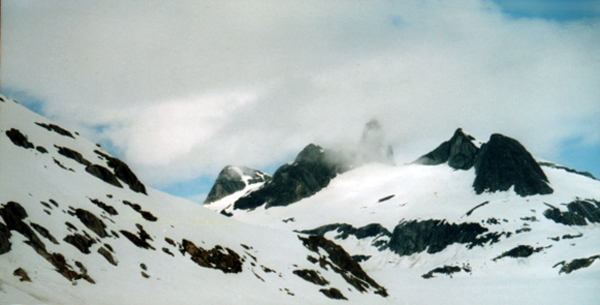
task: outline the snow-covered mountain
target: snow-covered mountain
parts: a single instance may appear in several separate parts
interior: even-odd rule
[[[600,297],[597,287],[600,273],[600,182],[591,175],[551,163],[537,161],[518,141],[503,135],[493,135],[483,144],[459,129],[450,139],[409,165],[393,165],[393,153],[382,137],[381,127],[375,120],[368,123],[356,151],[339,151],[309,144],[292,162],[282,165],[271,177],[261,171],[239,166],[224,167],[203,206],[146,187],[124,163],[78,135],[26,109],[9,99],[0,95],[0,304],[233,304],[333,304],[341,302],[368,304],[595,304]]]
[[[342,245],[363,268],[386,285],[391,294],[399,292],[407,303],[427,304],[436,301],[455,304],[499,304],[504,303],[535,304],[594,304],[600,295],[595,286],[600,279],[600,196],[600,183],[592,175],[547,162],[538,162],[517,140],[496,133],[484,144],[458,129],[450,139],[411,164],[396,166],[375,162],[342,170],[339,162],[331,162],[327,157],[336,153],[313,144],[306,147],[294,161],[279,168],[270,180],[258,188],[243,190],[205,206],[247,223],[310,235],[323,236]]]
[[[254,304],[330,304],[345,299],[357,303],[388,303],[394,300],[386,291],[386,287],[370,276],[339,246],[324,238],[248,224],[221,215],[192,202],[166,194],[145,186],[125,163],[109,155],[98,146],[80,137],[78,133],[59,126],[45,118],[33,113],[4,96],[0,96],[0,304]],[[229,171],[236,172],[244,187],[262,183],[269,176],[240,167]],[[239,187],[224,184],[215,193],[216,198]]]

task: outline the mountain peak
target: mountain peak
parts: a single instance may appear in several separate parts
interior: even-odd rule
[[[444,142],[432,151],[416,160],[415,163],[427,165],[435,165],[445,163],[447,162],[450,167],[457,169],[468,170],[474,165],[476,156],[477,156],[479,150],[473,142],[475,138],[463,132],[462,128],[458,128],[450,140]]]
[[[514,185],[514,191],[521,196],[525,196],[539,194],[543,195],[553,193],[553,189],[548,184],[549,181],[544,172],[536,161],[523,145],[516,140],[500,134],[492,134],[489,141],[482,145],[474,165],[476,172],[476,176],[473,186],[476,192],[479,194],[485,191],[493,192],[498,191],[505,191]]]
[[[227,165],[222,169],[217,178],[206,199],[203,204],[209,204],[243,189],[248,185],[267,181],[271,179],[269,175],[255,169],[243,166],[235,166]]]

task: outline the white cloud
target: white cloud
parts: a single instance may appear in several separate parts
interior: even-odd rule
[[[561,140],[576,135],[591,143],[598,142],[600,102],[600,22],[579,23],[507,18],[491,1],[338,1],[192,1],[162,2],[83,1],[3,2],[2,87],[25,91],[44,99],[47,114],[89,133],[91,138],[109,138],[143,180],[156,185],[217,173],[226,164],[243,164],[260,168],[276,162],[284,162],[309,142],[337,145],[358,143],[364,122],[378,117],[394,146],[399,163],[408,162],[450,137],[459,125],[484,142],[491,132],[500,132],[519,139],[535,154],[551,160]],[[101,136],[91,127],[106,126]]]

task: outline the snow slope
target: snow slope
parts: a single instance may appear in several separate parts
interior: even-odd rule
[[[553,194],[520,196],[512,190],[476,194],[473,188],[475,169],[456,170],[445,164],[431,166],[418,164],[398,166],[370,163],[337,176],[320,192],[288,206],[268,208],[264,205],[252,210],[233,209],[233,204],[244,192],[234,194],[205,207],[216,210],[223,209],[235,219],[251,224],[267,226],[285,231],[321,234],[341,245],[360,261],[363,268],[386,286],[400,304],[428,304],[436,302],[447,304],[595,304],[600,296],[596,286],[600,278],[600,218],[586,219],[583,225],[564,224],[547,217],[552,212],[580,219],[583,214],[569,213],[568,204],[583,201],[592,217],[600,216],[600,181],[559,167],[542,166],[553,190]],[[438,227],[446,225],[442,230],[417,225],[436,221]],[[469,240],[469,230],[481,230],[474,239]]]
[[[50,120],[33,113],[4,96],[0,96],[0,216],[0,248],[10,248],[0,255],[0,304],[232,304],[328,304],[340,301],[328,298],[320,289],[326,289],[330,293],[334,287],[352,303],[389,303],[393,300],[374,293],[377,289],[368,285],[362,293],[343,278],[353,278],[353,274],[342,267],[335,273],[333,266],[338,267],[333,256],[322,248],[312,251],[293,232],[246,224],[203,208],[198,204],[148,188],[146,193],[132,190],[123,178],[117,179],[122,188],[106,182],[87,171],[93,163],[107,170],[106,179],[118,171],[110,165],[111,157],[95,145],[82,138],[75,132],[52,126]],[[299,270],[313,270],[329,284],[320,286],[306,280],[296,274]],[[17,146],[7,135],[22,134],[33,147]],[[308,256],[321,257],[330,264],[327,270],[307,260]],[[79,154],[66,155],[59,153],[61,146]],[[26,271],[24,277],[19,269]]]

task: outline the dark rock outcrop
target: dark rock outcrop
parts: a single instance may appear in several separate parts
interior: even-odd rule
[[[124,204],[129,206],[137,212],[145,219],[153,222],[158,220],[158,218],[151,213],[152,212],[142,210],[141,206],[139,204],[128,202],[130,201],[124,200],[123,201]]]
[[[83,224],[95,233],[100,237],[103,238],[108,236],[108,233],[106,231],[106,226],[102,220],[97,217],[92,213],[86,210],[82,209],[76,209],[75,214]]]
[[[68,131],[64,129],[59,126],[54,124],[50,124],[40,123],[36,122],[35,124],[48,130],[49,131],[53,131],[61,135],[73,138],[74,140],[74,136]]]
[[[90,174],[114,186],[122,188],[121,184],[113,173],[108,169],[100,165],[95,164],[91,164],[91,165],[86,166],[85,170]]]
[[[117,262],[109,251],[103,247],[101,247],[98,249],[98,253],[102,255],[109,263],[115,266],[117,266]]]
[[[450,245],[455,243],[468,244],[480,244],[488,239],[481,234],[489,230],[477,223],[471,223],[451,224],[447,223],[443,220],[437,220],[433,219],[431,220],[402,222],[395,227],[393,231],[387,247],[392,251],[401,256],[405,256],[425,251],[432,254],[441,251]]]
[[[19,204],[15,202],[9,202],[0,208],[0,215],[6,224],[7,230],[15,230],[24,236],[28,239],[24,242],[32,248],[36,253],[41,256],[54,266],[56,271],[70,281],[78,280],[82,278],[91,283],[95,283],[91,277],[76,272],[72,268],[66,261],[65,257],[60,253],[51,253],[47,251],[45,245],[28,225],[22,221],[27,215],[26,210]]]
[[[351,235],[355,236],[358,239],[362,239],[370,237],[386,236],[391,238],[392,233],[378,223],[369,224],[360,228],[356,228],[349,224],[341,223],[325,225],[311,230],[298,231],[298,233],[322,236],[331,231],[335,231],[339,234],[334,239],[347,239]],[[387,242],[375,239],[372,245],[378,248],[383,249],[387,246]]]
[[[548,204],[545,204],[551,208],[544,211],[544,216],[547,218],[559,223],[567,225],[576,225],[581,226],[586,225],[589,223],[600,223],[600,202],[593,199],[589,199],[583,200],[579,199],[567,204],[568,211],[564,212],[557,208]]]
[[[432,151],[416,160],[415,163],[427,165],[436,165],[448,162],[449,167],[456,169],[468,170],[474,165],[479,149],[474,145],[472,141],[475,140],[473,137],[464,133],[461,128],[458,128],[450,140],[444,142]]]
[[[534,253],[542,251],[545,248],[541,247],[533,248],[532,246],[526,245],[520,245],[508,251],[504,252],[499,256],[495,258],[494,257],[494,261],[505,257],[518,258],[523,257],[523,258],[531,256]]]
[[[374,289],[374,293],[379,294],[384,297],[388,296],[386,289],[373,280],[360,266],[360,264],[353,260],[351,256],[340,246],[329,240],[321,236],[312,235],[307,237],[298,237],[306,248],[320,255],[319,263],[321,267],[325,268],[329,267],[344,278],[347,282],[361,292],[365,292],[370,288]],[[327,255],[320,254],[320,249],[325,251]]]
[[[147,196],[145,185],[140,182],[136,176],[131,170],[126,163],[120,160],[102,152],[98,150],[94,150],[95,153],[107,159],[109,167],[113,169],[116,177],[117,177],[122,181],[129,185],[130,189],[136,192],[146,194]]]
[[[115,216],[113,215],[118,215],[118,213],[116,209],[112,206],[108,205],[101,201],[97,199],[90,199],[91,202],[108,213],[109,214]]]
[[[137,235],[125,230],[120,230],[121,233],[135,245],[138,247],[146,249],[150,249],[155,250],[155,249],[152,245],[147,242],[147,240],[152,240],[152,239],[149,234],[145,231],[142,225],[138,224],[136,224],[136,226],[138,230]]]
[[[59,244],[57,240],[55,238],[47,229],[42,226],[32,222],[29,224],[41,235],[55,244]]]
[[[208,204],[214,202],[234,193],[238,191],[243,190],[246,186],[242,176],[249,176],[248,184],[252,184],[269,181],[272,177],[258,170],[246,167],[241,167],[225,166],[219,174],[213,186],[208,194],[206,199],[203,204]]]
[[[67,235],[63,240],[66,242],[72,245],[82,252],[82,253],[87,254],[91,253],[89,249],[92,245],[96,243],[97,242],[88,236],[76,233],[69,235]]]
[[[274,174],[271,180],[267,182],[257,190],[246,195],[238,199],[234,204],[234,209],[253,209],[263,205],[267,208],[278,206],[286,206],[307,197],[311,196],[328,185],[331,180],[338,174],[347,171],[350,167],[343,157],[332,151],[326,150],[319,146],[310,144],[301,151],[293,162],[281,166]]]
[[[581,258],[575,259],[568,263],[564,261],[560,262],[553,266],[554,267],[558,267],[556,266],[562,265],[561,269],[559,270],[559,274],[564,273],[568,274],[576,270],[588,267],[598,259],[600,259],[600,255],[595,255],[587,258]]]
[[[10,128],[12,129],[6,131],[5,133],[10,140],[16,145],[28,149],[32,149],[35,147],[33,143],[29,142],[27,136],[21,133],[18,129],[14,128]]]
[[[548,185],[548,179],[538,164],[528,151],[517,141],[511,138],[498,134],[493,134],[488,142],[482,145],[474,164],[476,172],[476,176],[473,186],[476,193],[479,194],[486,192],[506,191],[513,186],[516,193],[521,196],[526,196],[538,194],[542,195],[553,193],[553,189]]]
[[[35,149],[39,152],[43,154],[47,154],[48,152],[46,148],[42,146],[37,146]]]
[[[182,241],[182,245],[186,252],[191,255],[191,259],[197,264],[203,267],[217,269],[225,273],[237,273],[242,272],[242,267],[243,263],[240,256],[234,251],[228,248],[224,248],[218,245],[217,245],[212,249],[206,250],[200,247],[195,246],[193,242],[183,239]]]
[[[313,283],[317,285],[324,286],[329,284],[330,283],[326,279],[319,275],[317,271],[309,269],[301,269],[297,270],[294,270],[293,273],[298,276],[307,281]]]
[[[453,273],[459,272],[463,269],[462,268],[457,266],[452,266],[444,265],[443,267],[439,267],[432,270],[427,273],[422,275],[422,277],[426,279],[434,277],[434,273],[441,274],[445,274],[450,276],[451,278]]]
[[[592,173],[579,171],[574,169],[559,165],[549,162],[538,162],[539,165],[542,166],[551,168],[564,170],[570,173],[572,173],[580,175],[596,180],[598,180]]]
[[[84,158],[81,153],[66,147],[62,147],[55,145],[54,146],[58,149],[58,153],[68,158],[72,159],[85,166],[91,165],[91,162]]]
[[[18,269],[14,270],[13,275],[16,276],[21,277],[18,279],[22,282],[24,281],[31,282],[31,280],[27,273],[24,269],[20,268],[16,268]]]
[[[326,296],[332,299],[344,300],[348,300],[337,288],[333,288],[333,287],[329,289],[320,289],[319,291],[323,293]]]
[[[0,223],[0,255],[8,252],[11,250],[11,246],[10,239],[11,235],[10,231],[7,226],[3,225],[5,224]]]

